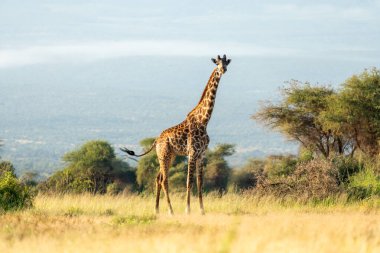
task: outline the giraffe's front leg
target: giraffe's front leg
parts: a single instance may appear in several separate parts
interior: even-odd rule
[[[203,177],[204,155],[202,155],[200,159],[197,160],[197,188],[199,201],[201,214],[204,215],[205,213],[203,203],[202,191],[203,183]]]
[[[187,202],[186,213],[189,214],[190,214],[190,198],[191,190],[193,182],[194,177],[193,176],[196,166],[196,159],[195,159],[190,156],[189,157],[188,167],[187,184]]]

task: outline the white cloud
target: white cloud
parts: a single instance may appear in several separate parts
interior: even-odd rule
[[[377,14],[373,12],[370,8],[348,6],[344,7],[336,5],[330,4],[313,4],[309,5],[289,4],[268,4],[263,11],[263,17],[271,18],[276,17],[283,18],[287,18],[295,20],[318,20],[322,21],[331,20],[358,21],[367,21],[372,19],[377,18]]]
[[[82,62],[106,59],[118,58],[132,56],[212,56],[218,54],[224,53],[235,56],[278,56],[276,57],[295,55],[299,51],[287,48],[274,48],[266,47],[245,43],[220,43],[191,41],[169,40],[154,41],[152,40],[133,40],[129,41],[101,41],[59,44],[60,45],[35,46],[13,49],[0,49],[0,68],[14,67],[34,64],[64,62]]]

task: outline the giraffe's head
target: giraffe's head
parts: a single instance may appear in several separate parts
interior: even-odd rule
[[[225,73],[227,71],[227,67],[231,61],[231,59],[227,59],[226,55],[223,55],[223,58],[222,58],[218,55],[216,59],[214,58],[211,59],[213,63],[214,62],[216,64],[218,69],[223,73]]]

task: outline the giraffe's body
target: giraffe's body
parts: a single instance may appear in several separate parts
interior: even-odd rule
[[[216,93],[221,76],[226,72],[226,68],[230,61],[224,54],[223,58],[212,59],[217,66],[212,73],[198,104],[187,116],[185,120],[179,124],[163,131],[147,153],[155,146],[160,166],[160,170],[156,179],[156,211],[158,214],[160,194],[162,186],[166,196],[169,208],[169,213],[173,213],[172,207],[170,202],[168,186],[168,171],[171,164],[176,155],[188,155],[187,195],[187,205],[186,212],[190,213],[190,193],[193,182],[193,174],[196,169],[197,173],[197,184],[199,201],[202,215],[204,212],[202,196],[203,174],[203,169],[202,165],[204,156],[209,142],[209,137],[206,129],[212,113],[215,101]],[[131,155],[140,156],[126,149],[121,149]]]

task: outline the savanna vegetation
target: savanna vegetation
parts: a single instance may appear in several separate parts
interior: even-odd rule
[[[154,151],[134,162],[117,157],[113,146],[105,140],[92,140],[63,155],[64,167],[45,179],[38,181],[36,173],[30,172],[18,177],[11,162],[0,161],[0,252],[36,251],[57,252],[97,251],[108,252],[130,251],[137,252],[282,252],[289,248],[291,252],[375,252],[380,251],[380,156],[380,71],[374,68],[346,80],[338,90],[326,85],[314,85],[292,80],[282,91],[281,99],[276,102],[266,101],[251,118],[283,134],[300,145],[298,155],[276,154],[261,158],[251,158],[240,168],[231,168],[227,158],[235,153],[233,144],[219,144],[207,151],[204,167],[204,182],[206,217],[196,213],[189,216],[183,216],[187,169],[187,157],[176,157],[170,172],[169,183],[176,217],[153,215],[154,197],[154,184],[159,165]],[[140,141],[141,150],[148,150],[155,138],[147,138]],[[198,204],[193,200],[194,213]]]

